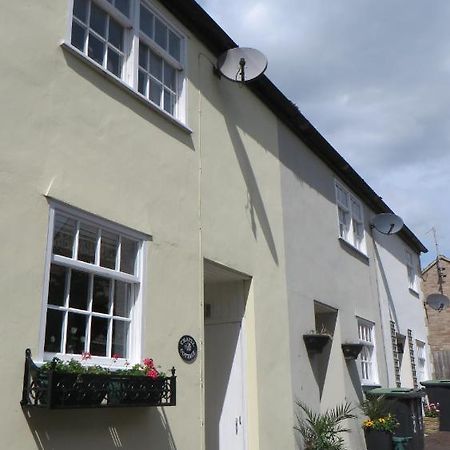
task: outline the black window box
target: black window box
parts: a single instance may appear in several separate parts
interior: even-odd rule
[[[32,360],[31,353],[27,350],[26,357],[22,400],[20,405],[52,409],[87,408],[150,406],[176,406],[176,375],[173,367],[171,377],[153,379],[145,376],[120,375],[110,374],[106,375],[88,374],[76,374],[56,372],[52,370],[45,372],[38,368]]]
[[[332,339],[329,334],[309,333],[311,334],[304,334],[303,337],[308,352],[315,353],[321,353],[324,348]]]
[[[363,347],[363,345],[358,343],[345,343],[341,345],[345,359],[350,360],[356,360]]]

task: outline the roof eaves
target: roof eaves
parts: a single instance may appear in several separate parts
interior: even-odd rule
[[[303,115],[295,104],[288,99],[267,77],[264,75],[247,84],[250,90],[262,100],[283,123],[287,126],[327,165],[353,190],[357,192],[373,210],[375,213],[392,212],[385,202],[373,190],[364,180]],[[193,0],[159,0],[165,7],[199,38],[206,47],[217,56],[224,51],[238,46],[228,35],[206,12],[200,5]],[[425,253],[429,251],[405,224],[399,234],[401,238],[416,251]]]
[[[437,260],[437,258],[432,261],[422,270],[422,274],[424,274],[429,270],[436,264]],[[450,263],[450,259],[443,255],[439,255],[439,260],[443,260],[449,263]]]

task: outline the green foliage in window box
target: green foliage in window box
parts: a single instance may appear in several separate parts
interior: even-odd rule
[[[175,369],[171,368],[171,377],[157,370],[152,359],[146,358],[142,364],[137,364],[117,370],[97,365],[85,365],[84,360],[91,358],[89,354],[83,354],[82,361],[73,359],[66,361],[56,358],[40,367],[36,366],[31,358],[31,352],[27,348],[22,400],[21,405],[54,409],[132,406],[176,406],[176,382]],[[118,359],[115,356],[112,364]]]

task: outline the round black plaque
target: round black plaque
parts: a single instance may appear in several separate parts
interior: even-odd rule
[[[193,362],[197,356],[197,346],[196,342],[194,338],[188,335],[185,335],[180,338],[178,345],[178,350],[179,354],[184,361],[189,362]]]

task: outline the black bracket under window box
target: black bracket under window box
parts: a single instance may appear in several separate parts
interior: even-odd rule
[[[22,398],[21,405],[27,407],[36,407],[53,409],[91,408],[114,407],[156,406],[176,406],[176,382],[175,369],[172,368],[170,377],[153,379],[145,376],[122,375],[106,374],[108,375],[63,373],[50,370],[45,372],[35,365],[31,357],[31,352],[28,348],[26,351]]]
[[[357,358],[361,351],[363,347],[363,345],[358,343],[345,343],[341,345],[345,359],[352,360],[358,359]]]
[[[309,333],[311,334],[304,334],[303,337],[307,350],[312,353],[321,353],[324,348],[332,339],[329,334]]]

